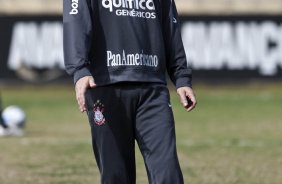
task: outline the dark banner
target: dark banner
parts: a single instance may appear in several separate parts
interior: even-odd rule
[[[13,79],[15,79],[32,82],[48,82],[57,81],[63,79],[69,79],[69,78],[64,71],[63,50],[63,36],[62,17],[58,16],[6,16],[4,17],[0,17],[0,28],[1,32],[0,37],[0,62],[1,66],[0,71],[0,80],[3,81]]]
[[[181,17],[182,29],[182,35],[185,48],[187,54],[188,64],[192,66],[194,70],[194,78],[204,80],[223,80],[228,79],[245,81],[249,79],[280,79],[282,76],[282,16],[257,15],[247,16],[249,15],[235,16],[197,16],[192,15]],[[12,80],[18,80],[30,82],[57,82],[60,80],[71,80],[64,71],[63,51],[62,34],[63,36],[62,20],[61,16],[4,16],[0,18],[0,81]]]
[[[187,55],[188,62],[194,69],[195,78],[209,80],[228,80],[228,79],[245,81],[255,79],[281,79],[282,75],[282,16],[258,15],[217,16],[206,16],[191,16],[181,17],[182,23],[182,35],[185,48]]]

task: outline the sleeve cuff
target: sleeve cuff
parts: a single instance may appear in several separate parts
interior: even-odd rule
[[[84,67],[80,69],[75,72],[73,77],[74,81],[74,83],[75,85],[77,81],[81,78],[87,76],[92,76],[92,75],[88,68],[86,67]]]
[[[183,77],[181,78],[180,78],[176,80],[176,84],[175,85],[177,89],[181,87],[191,87],[192,89],[192,79],[189,77]]]

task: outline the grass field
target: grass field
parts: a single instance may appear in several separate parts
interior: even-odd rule
[[[191,113],[186,113],[180,105],[174,91],[172,91],[172,103],[175,114],[177,133],[177,142],[180,161],[186,183],[193,184],[282,184],[282,86],[265,86],[260,85],[256,86],[227,87],[229,86],[214,87],[195,86],[199,103],[197,109]],[[16,104],[24,108],[28,116],[27,135],[22,138],[0,138],[0,184],[99,184],[99,174],[93,157],[90,139],[90,133],[87,118],[79,112],[75,102],[73,89],[69,87],[28,87],[24,88],[1,88],[4,105]],[[148,184],[142,158],[137,150],[137,184]]]

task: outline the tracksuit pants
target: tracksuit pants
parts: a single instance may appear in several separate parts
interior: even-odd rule
[[[87,112],[91,128],[93,149],[97,164],[101,174],[101,184],[136,184],[135,147],[135,139],[143,156],[150,184],[183,184],[183,178],[178,159],[176,149],[175,131],[174,120],[170,102],[169,92],[167,88],[164,84],[150,83],[120,83],[112,85],[99,87],[93,89],[89,89],[86,93]]]

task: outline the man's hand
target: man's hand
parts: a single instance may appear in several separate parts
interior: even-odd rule
[[[187,87],[181,87],[177,89],[177,92],[180,98],[180,100],[184,107],[188,112],[192,111],[196,106],[197,103],[195,95],[192,89],[193,88]]]
[[[85,100],[85,93],[88,87],[89,88],[95,88],[96,86],[94,79],[92,76],[86,76],[81,78],[76,82],[75,87],[75,89],[77,102],[79,106],[79,108],[81,112],[85,112],[86,111]]]

